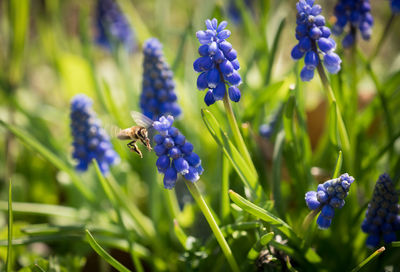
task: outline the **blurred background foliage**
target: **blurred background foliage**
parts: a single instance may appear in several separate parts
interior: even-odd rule
[[[129,269],[141,270],[128,254],[136,256],[146,271],[223,270],[227,264],[207,224],[182,182],[178,182],[174,191],[177,196],[179,213],[167,205],[169,197],[156,171],[154,154],[144,151],[144,159],[130,152],[122,141],[112,140],[114,147],[121,157],[121,163],[111,170],[126,199],[151,220],[156,232],[155,241],[137,233],[137,227],[128,214],[118,212],[122,203],[112,203],[104,191],[93,166],[85,174],[74,173],[69,122],[69,101],[76,93],[83,93],[94,99],[94,108],[106,129],[114,125],[124,128],[134,124],[129,111],[138,111],[143,69],[141,47],[147,38],[156,37],[162,42],[167,61],[173,69],[177,95],[183,114],[176,125],[193,144],[202,161],[205,171],[198,185],[203,192],[209,205],[220,218],[219,225],[227,230],[227,239],[243,271],[293,269],[302,271],[351,269],[373,252],[365,247],[366,235],[361,232],[360,226],[376,180],[381,173],[387,172],[398,186],[400,175],[399,107],[400,103],[400,49],[399,34],[400,20],[396,17],[377,56],[369,63],[368,58],[374,51],[391,14],[388,1],[372,1],[372,13],[376,21],[370,42],[359,41],[357,50],[347,51],[337,46],[343,61],[341,73],[330,78],[351,139],[351,159],[343,162],[342,172],[348,172],[357,179],[350,191],[348,203],[337,215],[331,228],[325,231],[309,229],[312,237],[307,241],[319,256],[310,257],[284,244],[277,235],[268,247],[259,242],[263,235],[274,229],[231,203],[221,180],[229,180],[229,188],[243,196],[247,195],[242,183],[203,124],[200,108],[206,108],[203,102],[204,93],[197,91],[193,61],[198,57],[196,31],[204,28],[205,18],[227,20],[232,34],[229,40],[238,52],[243,81],[241,102],[234,105],[235,114],[242,125],[242,132],[255,164],[263,192],[262,198],[251,201],[281,217],[303,238],[301,226],[308,211],[304,202],[304,193],[332,176],[340,147],[332,135],[334,123],[329,117],[329,109],[319,78],[305,84],[298,80],[299,66],[290,58],[290,52],[296,41],[294,35],[296,17],[295,1],[200,1],[166,0],[142,1],[117,0],[135,35],[135,49],[130,53],[120,46],[108,49],[96,44],[96,0],[8,0],[0,2],[0,113],[1,119],[0,208],[3,212],[0,218],[0,268],[5,269],[7,237],[7,204],[9,179],[13,184],[14,220],[13,264],[15,269],[32,266],[27,271],[40,271],[32,264],[37,263],[48,271],[110,271],[110,266],[94,252],[86,242],[84,229],[88,228],[100,244]],[[395,264],[400,252],[395,246],[390,248],[369,266],[370,271]],[[208,108],[227,132],[228,128],[222,102]],[[273,118],[277,119],[273,135],[268,139],[261,137],[258,131],[259,125],[270,122]],[[334,1],[321,1],[324,15],[332,25]],[[82,183],[95,197],[94,202],[85,198],[77,188],[76,183]],[[256,258],[248,258],[248,253],[257,242]],[[7,129],[5,123],[19,131]],[[38,143],[46,150],[39,152]],[[53,157],[42,156],[49,151]]]

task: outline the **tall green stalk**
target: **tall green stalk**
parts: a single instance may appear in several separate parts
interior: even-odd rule
[[[239,272],[240,270],[236,261],[228,244],[225,239],[212,214],[210,210],[202,196],[196,184],[189,181],[185,180],[186,185],[199,207],[205,217],[211,228],[213,232],[215,237],[221,248],[232,270],[232,271]]]
[[[227,93],[226,93],[223,99],[224,106],[227,114],[228,120],[234,139],[239,151],[245,160],[248,165],[255,171],[255,168],[253,163],[249,152],[246,146],[242,136],[235,117],[229,100],[228,97]]]
[[[330,85],[322,64],[321,60],[320,59],[317,68],[319,75],[325,90],[327,94],[328,98],[330,104],[334,103],[336,111],[339,134],[343,150],[344,157],[347,158],[346,160],[349,164],[352,163],[351,157],[350,142],[346,128],[339,108],[333,91]]]

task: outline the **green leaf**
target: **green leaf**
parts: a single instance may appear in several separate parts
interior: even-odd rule
[[[11,272],[12,270],[12,246],[13,226],[13,219],[12,200],[12,183],[10,179],[9,185],[8,204],[8,241],[6,266],[7,272]]]
[[[201,111],[203,120],[207,128],[212,136],[216,142],[222,149],[224,153],[229,160],[241,179],[248,188],[254,193],[261,189],[258,183],[258,178],[257,173],[251,170],[248,166],[244,159],[234,145],[229,139],[226,133],[222,128],[216,119],[210,111],[203,109]]]
[[[51,163],[60,170],[66,172],[71,178],[71,180],[77,189],[81,192],[84,197],[91,202],[95,200],[95,196],[88,188],[84,186],[84,182],[71,168],[67,163],[62,160],[48,149],[40,143],[28,133],[15,126],[6,123],[2,120],[0,120],[0,124],[6,128],[22,141],[26,145],[34,150],[40,154]]]
[[[23,63],[24,48],[27,36],[30,16],[29,17],[30,5],[30,0],[9,0],[8,3],[9,25],[11,29],[10,46],[11,51],[9,57],[10,55],[9,64],[10,66],[8,70],[11,84],[14,85],[18,84],[19,81],[23,74],[21,67]]]
[[[338,178],[339,175],[341,170],[343,160],[342,155],[342,151],[339,151],[338,157],[335,168],[334,172],[332,177],[333,179]]]
[[[356,272],[360,270],[367,264],[372,260],[378,256],[385,251],[385,247],[381,247],[364,260],[354,268],[350,271],[352,272]]]
[[[256,205],[245,199],[238,194],[231,190],[230,189],[229,193],[231,200],[241,208],[247,212],[261,219],[267,223],[273,228],[278,230],[283,233],[286,237],[294,243],[299,244],[301,240],[289,225],[281,219],[269,212]]]
[[[32,214],[48,216],[56,216],[65,217],[78,218],[78,210],[73,208],[64,206],[56,205],[43,204],[33,203],[17,202],[13,202],[13,213]],[[7,201],[0,201],[0,211],[7,211]]]
[[[115,259],[100,246],[96,241],[89,231],[90,230],[86,230],[86,238],[88,241],[91,247],[95,250],[97,254],[110,264],[112,266],[116,269],[121,272],[130,272],[130,270],[128,269]]]
[[[271,232],[264,235],[258,240],[257,241],[250,250],[247,255],[247,258],[251,260],[255,260],[259,255],[262,248],[268,244],[273,238],[275,233]]]

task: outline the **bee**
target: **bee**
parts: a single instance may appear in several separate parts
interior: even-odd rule
[[[141,158],[143,158],[142,152],[141,152],[136,143],[137,141],[141,141],[144,146],[151,152],[152,148],[150,144],[149,133],[149,129],[151,132],[153,122],[151,119],[138,112],[132,111],[131,116],[137,125],[132,127],[121,130],[117,133],[117,138],[121,140],[131,140],[127,145],[130,150],[135,152],[140,155]]]

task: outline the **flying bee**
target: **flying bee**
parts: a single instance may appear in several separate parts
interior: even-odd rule
[[[147,148],[149,152],[152,150],[149,137],[149,132],[152,128],[153,121],[149,118],[138,112],[132,111],[131,115],[137,125],[118,131],[117,138],[121,140],[131,140],[127,145],[130,150],[135,152],[140,155],[141,158],[143,158],[142,152],[141,152],[136,143],[139,139]]]

